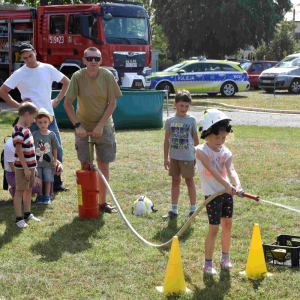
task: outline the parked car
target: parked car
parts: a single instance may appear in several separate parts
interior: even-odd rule
[[[266,91],[266,92],[271,93],[274,91],[274,86],[276,90],[287,90],[291,93],[295,94],[300,92],[300,53],[295,53],[288,56],[281,61],[274,67],[267,70],[263,71],[259,77],[258,82],[258,86]]]
[[[250,86],[251,87],[258,89],[258,80],[259,76],[263,71],[271,68],[275,66],[278,62],[276,61],[254,61],[252,62],[244,62],[240,65],[247,73],[249,78]]]
[[[239,67],[239,63],[229,61],[217,60],[206,60],[206,58],[200,57],[194,57],[173,66],[161,72],[153,73],[152,72],[150,89],[167,90],[171,93],[174,93],[178,90],[185,89],[193,93],[207,93],[210,95],[215,95],[220,93],[224,96],[229,97],[233,96],[236,92],[249,90],[250,86],[247,74],[244,70]]]

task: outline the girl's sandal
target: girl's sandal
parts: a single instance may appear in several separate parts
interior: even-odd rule
[[[117,213],[117,209],[116,211],[115,207],[112,207],[107,203],[106,202],[104,203],[100,205],[99,204],[99,209],[100,211],[104,211],[106,213]]]

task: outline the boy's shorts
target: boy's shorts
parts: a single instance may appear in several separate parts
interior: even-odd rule
[[[116,148],[115,129],[113,126],[112,129],[104,130],[101,137],[91,137],[92,145],[92,160],[94,160],[94,144],[96,149],[97,159],[98,162],[108,163],[116,161]],[[75,147],[79,161],[83,163],[89,159],[89,148],[88,137],[84,138],[78,138],[75,131]]]
[[[183,178],[191,178],[195,176],[194,161],[183,161],[174,159],[170,159],[170,163],[169,176],[178,176],[182,175]]]
[[[28,181],[25,177],[24,169],[16,169],[15,167],[15,173],[16,189],[17,191],[22,190],[26,190],[30,189],[34,186],[35,182],[35,168],[31,169],[29,169],[31,173],[31,176],[29,180]]]
[[[42,181],[47,182],[53,182],[54,180],[54,170],[56,169],[52,168],[43,168],[39,167],[37,168],[38,174],[38,176]]]
[[[214,225],[219,225],[221,220],[221,216],[223,218],[232,218],[233,212],[233,199],[232,195],[225,193],[221,195],[220,195],[215,198],[208,204],[206,206],[207,213],[209,221],[209,224]],[[210,197],[211,196],[205,196],[205,200]]]

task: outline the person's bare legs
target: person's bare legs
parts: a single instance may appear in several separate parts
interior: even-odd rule
[[[215,225],[209,224],[209,229],[208,233],[206,237],[205,244],[205,259],[208,260],[212,260],[213,258],[213,254],[215,246],[215,241],[218,233],[219,227],[219,225]]]
[[[172,204],[177,205],[178,203],[179,196],[180,192],[180,188],[181,178],[180,176],[172,176],[172,181],[171,194],[171,198]]]
[[[191,205],[195,205],[196,203],[196,190],[193,177],[189,178],[187,178],[185,179],[188,190],[189,197],[190,199],[190,203]]]
[[[22,215],[22,202],[23,192],[25,191],[21,190],[16,190],[14,197],[14,208],[15,216],[17,217],[21,217]]]
[[[232,219],[233,218],[221,218],[221,222],[222,230],[221,237],[222,249],[223,253],[229,253],[231,237]]]
[[[106,201],[107,190],[106,187],[105,183],[104,183],[99,174],[98,174],[97,179],[98,177],[99,200],[99,205],[104,204]],[[109,181],[109,163],[99,162],[97,162],[98,167],[107,181],[108,183]],[[111,213],[117,213],[117,211],[116,209],[112,209]]]

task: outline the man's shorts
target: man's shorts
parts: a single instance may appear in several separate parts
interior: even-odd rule
[[[206,205],[207,215],[208,213],[209,224],[215,225],[219,225],[221,220],[221,216],[223,218],[232,218],[233,212],[233,199],[232,195],[225,193],[221,195],[220,195],[213,199],[210,203]],[[205,196],[205,200],[210,197],[211,196]]]
[[[182,175],[183,178],[191,178],[195,176],[194,161],[183,161],[174,159],[170,159],[170,165],[169,172],[169,176],[178,176]]]
[[[94,144],[96,149],[97,161],[99,162],[108,163],[116,161],[116,148],[115,129],[113,126],[112,129],[104,130],[101,137],[91,137],[92,145],[92,160],[94,160]],[[75,147],[79,161],[83,163],[89,159],[89,148],[88,137],[84,138],[78,138],[75,131]]]
[[[24,169],[16,169],[15,167],[15,171],[16,189],[17,191],[22,190],[26,190],[30,189],[34,186],[35,182],[35,168],[31,169],[29,169],[31,173],[31,176],[29,180],[28,181],[25,177]]]
[[[46,182],[53,182],[54,180],[54,168],[44,168],[38,167],[37,169],[38,173],[38,177],[43,181]]]

